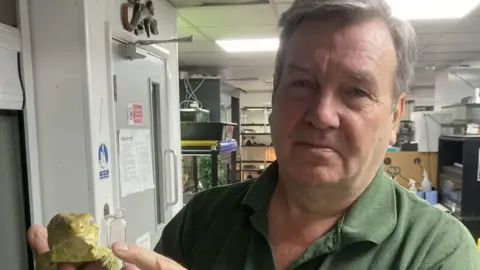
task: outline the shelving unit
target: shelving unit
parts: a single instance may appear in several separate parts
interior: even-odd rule
[[[238,163],[237,172],[239,172],[239,177],[241,181],[256,177],[271,163],[276,159],[275,153],[271,141],[270,125],[268,123],[268,118],[271,111],[271,106],[250,106],[241,108],[241,113],[240,136],[241,140],[240,149],[241,159]]]

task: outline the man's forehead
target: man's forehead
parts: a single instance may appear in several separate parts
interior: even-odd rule
[[[396,67],[396,57],[392,39],[387,28],[376,20],[369,21],[363,21],[351,26],[338,27],[335,22],[315,21],[302,23],[296,30],[292,36],[287,48],[286,63],[289,67],[297,70],[322,69],[340,68],[355,71],[365,70],[380,66],[383,68],[389,68],[385,65]],[[359,72],[360,75],[366,72]]]
[[[393,44],[389,28],[382,20],[375,18],[358,21],[353,21],[347,24],[341,23],[341,21],[335,20],[311,20],[300,23],[295,29],[292,34],[290,41],[296,43],[301,42],[305,43],[320,44],[323,46],[329,47],[341,45],[346,49],[356,48],[358,47],[367,49],[372,46],[377,46],[382,45],[386,47]]]

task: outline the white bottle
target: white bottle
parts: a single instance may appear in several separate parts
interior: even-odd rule
[[[425,168],[423,171],[423,179],[421,185],[422,191],[427,192],[431,191],[432,189],[432,183],[429,181],[427,171]]]
[[[114,215],[107,216],[108,220],[109,220],[108,225],[108,237],[107,241],[108,247],[111,247],[113,243],[118,242],[122,244],[126,244],[126,233],[127,223],[124,218],[124,213],[122,213],[126,210],[122,208],[118,208]]]
[[[416,193],[418,190],[416,186],[416,181],[410,178],[409,181],[409,190],[412,192]]]

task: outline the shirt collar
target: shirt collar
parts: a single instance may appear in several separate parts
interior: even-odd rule
[[[368,241],[379,244],[389,236],[393,231],[397,222],[397,216],[395,194],[392,180],[385,176],[383,164],[377,172],[371,183],[367,188],[353,204],[344,216],[339,222],[337,226],[340,236],[340,241],[342,246],[358,242]],[[278,177],[278,163],[276,162],[267,167],[260,177],[256,179],[242,200],[241,205],[250,207],[255,212],[266,212],[268,208],[269,202],[274,192]]]
[[[345,215],[340,225],[340,233],[342,246],[363,241],[368,241],[379,244],[389,236],[393,231],[397,223],[397,208],[394,189],[394,182],[384,174],[384,168],[382,164],[371,183],[367,188],[352,205]]]
[[[253,180],[254,182],[249,189],[245,195],[241,203],[242,205],[249,206],[254,212],[265,211],[265,213],[268,208],[269,202],[272,196],[275,189],[278,178],[278,164],[275,160],[271,165],[267,167],[261,175],[257,179]]]

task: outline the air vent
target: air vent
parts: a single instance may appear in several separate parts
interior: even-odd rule
[[[265,4],[269,4],[269,0],[170,0],[170,1],[174,6],[178,8],[191,7],[198,7],[219,6],[229,6],[248,5]]]

